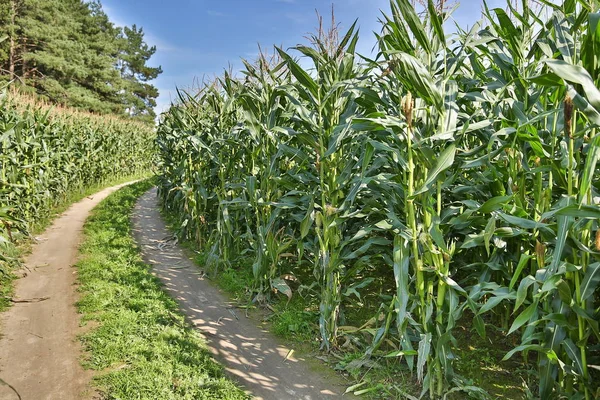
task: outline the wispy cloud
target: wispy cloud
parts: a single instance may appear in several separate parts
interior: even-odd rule
[[[103,5],[102,8],[103,10],[109,18],[110,20],[115,26],[122,27],[131,25],[130,23],[126,21],[118,14],[117,10],[116,10],[111,7],[110,7]]]
[[[283,16],[288,19],[297,24],[304,24],[307,22],[307,18],[305,14],[296,13],[292,13],[288,12],[289,13],[284,13]]]
[[[207,10],[207,14],[214,17],[225,17],[228,15],[224,13],[219,11],[211,10]]]
[[[156,46],[157,50],[160,52],[170,53],[175,52],[182,52],[188,50],[169,42],[164,40],[157,36],[149,32],[145,32],[145,42],[152,46]]]
[[[177,52],[186,50],[181,48],[162,39],[156,35],[144,28],[144,39],[147,44],[151,46],[155,46],[159,52]],[[119,15],[118,11],[109,6],[103,5],[103,10],[109,17],[111,21],[115,25],[121,27],[127,26],[131,26],[134,22],[126,21],[123,17]]]

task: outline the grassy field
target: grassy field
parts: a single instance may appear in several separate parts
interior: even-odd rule
[[[149,179],[121,189],[102,202],[94,211],[85,226],[85,240],[81,248],[81,260],[78,264],[82,298],[78,305],[84,324],[91,324],[92,329],[81,338],[86,351],[84,366],[98,371],[95,382],[105,399],[246,399],[245,394],[231,381],[224,377],[222,368],[212,360],[201,337],[184,321],[184,317],[178,312],[176,302],[161,290],[160,282],[150,272],[150,267],[142,262],[139,252],[130,234],[130,214],[137,198],[153,184]]]

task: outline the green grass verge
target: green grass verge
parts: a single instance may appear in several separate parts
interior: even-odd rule
[[[16,278],[14,270],[18,265],[17,261],[20,257],[20,253],[17,247],[4,244],[1,249],[3,257],[11,261],[5,262],[0,261],[0,312],[6,310],[10,305],[10,300],[14,293],[14,289],[13,282]]]
[[[86,352],[84,366],[99,371],[94,381],[106,399],[243,399],[248,398],[233,382],[225,377],[221,366],[212,359],[201,337],[185,322],[184,318],[178,311],[177,303],[162,290],[159,280],[150,273],[150,267],[143,263],[138,249],[131,236],[130,217],[134,205],[138,197],[151,187],[152,182],[147,180],[121,189],[104,200],[94,211],[86,223],[84,231],[85,237],[81,250],[81,259],[78,265],[82,296],[78,306],[83,316],[83,322],[94,321],[92,329],[81,338]]]
[[[14,294],[14,281],[17,277],[13,272],[20,267],[20,262],[30,251],[33,243],[32,238],[45,230],[58,216],[69,208],[73,204],[105,188],[113,186],[138,179],[148,178],[149,174],[144,174],[117,178],[84,188],[75,189],[66,194],[63,198],[58,200],[54,207],[46,213],[41,213],[36,221],[31,222],[30,231],[31,237],[27,237],[17,232],[12,232],[16,243],[12,244],[2,244],[0,248],[0,253],[11,260],[10,262],[0,262],[0,312],[4,311],[11,305],[10,300]]]

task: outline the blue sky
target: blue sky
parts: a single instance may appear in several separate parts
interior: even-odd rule
[[[157,46],[157,51],[151,60],[151,65],[161,65],[164,72],[153,83],[160,91],[157,112],[164,111],[175,97],[175,87],[186,88],[204,77],[219,75],[230,64],[234,71],[241,68],[241,58],[253,59],[256,55],[258,42],[265,49],[271,50],[274,44],[287,48],[307,41],[304,37],[317,27],[316,10],[328,21],[332,2],[335,9],[336,19],[345,31],[357,17],[360,30],[360,40],[357,51],[368,55],[375,42],[372,32],[381,29],[378,20],[382,11],[388,13],[390,0],[170,0],[102,0],[103,8],[113,22],[119,26],[136,24],[144,28],[146,43]],[[463,0],[453,17],[461,27],[472,26],[481,16],[482,0]],[[504,7],[507,0],[488,0],[489,7]]]

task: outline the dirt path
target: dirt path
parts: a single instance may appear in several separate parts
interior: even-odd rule
[[[256,322],[246,317],[243,310],[230,308],[230,303],[226,297],[200,274],[198,269],[177,245],[165,244],[164,239],[170,235],[158,211],[156,195],[156,189],[152,189],[140,198],[135,208],[133,220],[135,237],[142,249],[145,260],[153,266],[155,274],[161,279],[167,290],[179,303],[181,308],[191,322],[204,334],[215,357],[224,364],[227,371],[253,395],[258,399],[272,400],[299,399],[308,400],[340,398],[345,388],[334,374],[324,371],[318,372],[310,368],[307,362],[293,358],[285,360],[290,350],[283,346],[269,333],[257,327]]]
[[[76,337],[81,331],[78,314],[74,305],[78,298],[76,290],[76,271],[73,267],[77,257],[82,228],[89,213],[100,201],[123,185],[119,185],[99,192],[73,205],[46,230],[25,261],[27,276],[16,281],[14,306],[0,316],[0,379],[14,387],[23,400],[70,400],[93,397],[88,385],[92,373],[83,369],[80,364],[81,350]],[[18,400],[15,391],[0,381],[0,400]]]

